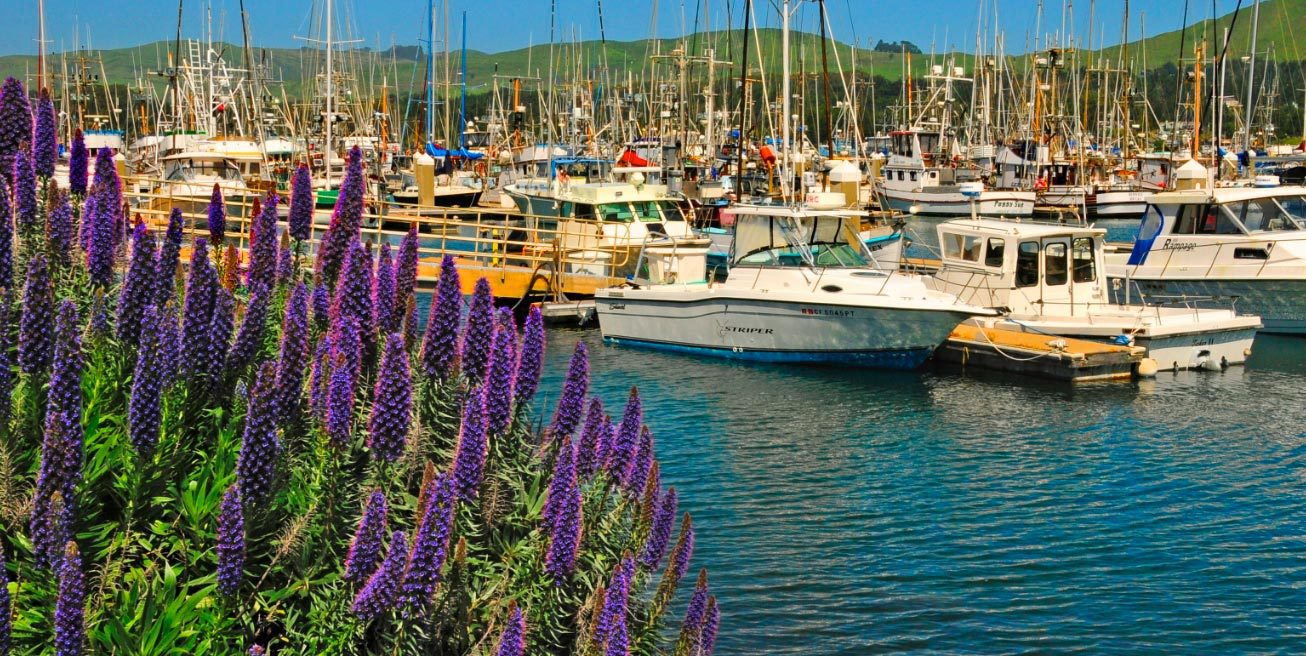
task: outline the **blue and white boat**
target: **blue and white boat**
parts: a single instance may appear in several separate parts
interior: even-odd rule
[[[646,276],[619,287],[600,289],[595,296],[602,335],[610,343],[761,362],[830,364],[911,370],[922,365],[960,322],[974,316],[994,316],[995,311],[962,303],[954,295],[929,289],[923,276],[898,272],[877,263],[860,234],[860,220],[844,211],[781,205],[741,205],[731,208],[736,223],[728,276],[721,282],[707,279],[706,264],[710,243],[707,239],[668,240],[646,247],[640,272]]]

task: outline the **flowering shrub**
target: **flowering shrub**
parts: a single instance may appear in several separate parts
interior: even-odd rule
[[[13,285],[0,295],[0,574],[12,587],[0,585],[0,653],[119,654],[709,654],[720,617],[704,572],[678,596],[689,604],[687,618],[665,617],[691,562],[694,533],[689,515],[678,515],[676,491],[662,488],[638,396],[632,393],[618,430],[589,390],[585,348],[576,349],[559,408],[533,408],[545,335],[538,311],[532,311],[520,331],[510,313],[494,311],[488,283],[480,280],[467,322],[453,260],[446,259],[426,326],[415,326],[416,232],[404,239],[397,258],[378,267],[354,220],[362,189],[344,189],[328,241],[327,276],[298,256],[275,258],[275,219],[256,226],[260,249],[246,278],[224,276],[223,232],[210,214],[207,234],[183,240],[180,214],[161,225],[136,227],[124,249],[110,245],[120,181],[107,175],[87,194],[58,192],[81,211],[58,213],[59,227],[41,210],[23,218],[43,224],[14,231],[15,212],[2,211]],[[8,83],[0,112],[32,111],[13,97]],[[0,115],[7,138],[32,117]],[[19,206],[14,186],[1,185],[0,209]],[[74,252],[53,267],[48,239]],[[178,271],[184,240],[191,251],[184,272]],[[9,151],[0,161],[23,161],[29,154]],[[358,169],[345,182],[364,184]]]

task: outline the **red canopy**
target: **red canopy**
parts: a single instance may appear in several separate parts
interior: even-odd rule
[[[618,161],[619,165],[634,167],[645,167],[650,165],[649,161],[641,157],[633,150],[628,148],[624,152]]]

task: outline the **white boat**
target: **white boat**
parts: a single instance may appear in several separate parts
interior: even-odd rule
[[[942,265],[934,278],[936,289],[958,296],[964,302],[1002,310],[1001,318],[975,320],[982,326],[1123,344],[1143,346],[1160,369],[1220,368],[1246,362],[1261,319],[1237,314],[1230,308],[1199,308],[1190,302],[1170,305],[1112,303],[1104,270],[1104,228],[1011,222],[987,219],[947,221],[937,227],[942,253]]]
[[[892,145],[888,162],[881,169],[882,176],[877,182],[879,196],[887,209],[933,216],[970,216],[977,201],[979,213],[986,216],[1025,218],[1032,216],[1037,195],[1032,191],[984,189],[976,202],[962,191],[963,184],[979,182],[981,175],[980,169],[957,165],[959,158],[941,149],[940,132],[914,128],[910,130],[892,132],[890,136]]]
[[[728,276],[723,282],[708,281],[705,263],[710,244],[707,239],[669,240],[645,247],[639,277],[626,286],[597,290],[595,301],[603,337],[610,343],[753,361],[785,363],[817,363],[901,369],[919,368],[960,322],[975,315],[995,315],[993,311],[959,302],[954,295],[929,289],[923,276],[881,269],[858,235],[860,221],[840,211],[776,205],[742,205],[731,208],[736,225]]]
[[[1235,299],[1239,310],[1260,316],[1266,333],[1306,334],[1306,186],[1213,187],[1208,183],[1198,187],[1154,194],[1131,251],[1108,254],[1106,262],[1108,276],[1119,283],[1118,297],[1145,295],[1149,297],[1199,297]],[[1205,180],[1205,171],[1192,161],[1176,171],[1176,178]]]
[[[261,193],[247,185],[235,160],[221,153],[198,151],[186,151],[162,158],[164,177],[152,194],[152,203],[156,209],[166,210],[178,206],[183,212],[204,216],[211,199],[214,186],[220,187],[227,205],[227,215],[233,217],[244,217],[247,208]],[[203,219],[198,219],[197,228],[206,225]]]

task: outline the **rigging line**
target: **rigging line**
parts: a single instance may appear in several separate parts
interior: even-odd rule
[[[1176,76],[1176,88],[1174,118],[1174,125],[1176,129],[1172,130],[1170,148],[1172,155],[1177,149],[1179,133],[1178,127],[1181,107],[1182,92],[1184,84],[1183,66],[1179,66],[1179,72]],[[1185,49],[1188,26],[1189,0],[1185,0],[1181,32],[1180,46],[1177,55],[1177,59],[1181,64]],[[1200,101],[1194,97],[1194,106]]]
[[[1224,41],[1219,57],[1215,60],[1213,65],[1217,74],[1224,65],[1229,45],[1232,41],[1232,36],[1235,32],[1238,17],[1244,0],[1238,0],[1231,19],[1228,31],[1231,38]],[[1213,109],[1217,92],[1217,85],[1212,82],[1209,95],[1203,100],[1204,106],[1204,112],[1210,110],[1214,121],[1215,113]],[[1220,143],[1215,143],[1215,150],[1217,154],[1220,148]],[[1215,12],[1215,0],[1212,0],[1212,11]],[[1219,126],[1217,130],[1222,130],[1223,126]],[[1214,35],[1214,26],[1211,33]]]
[[[604,21],[604,16],[602,6],[602,0],[597,0],[597,7],[599,26],[600,31],[601,43],[605,48],[606,53],[606,39]]]

